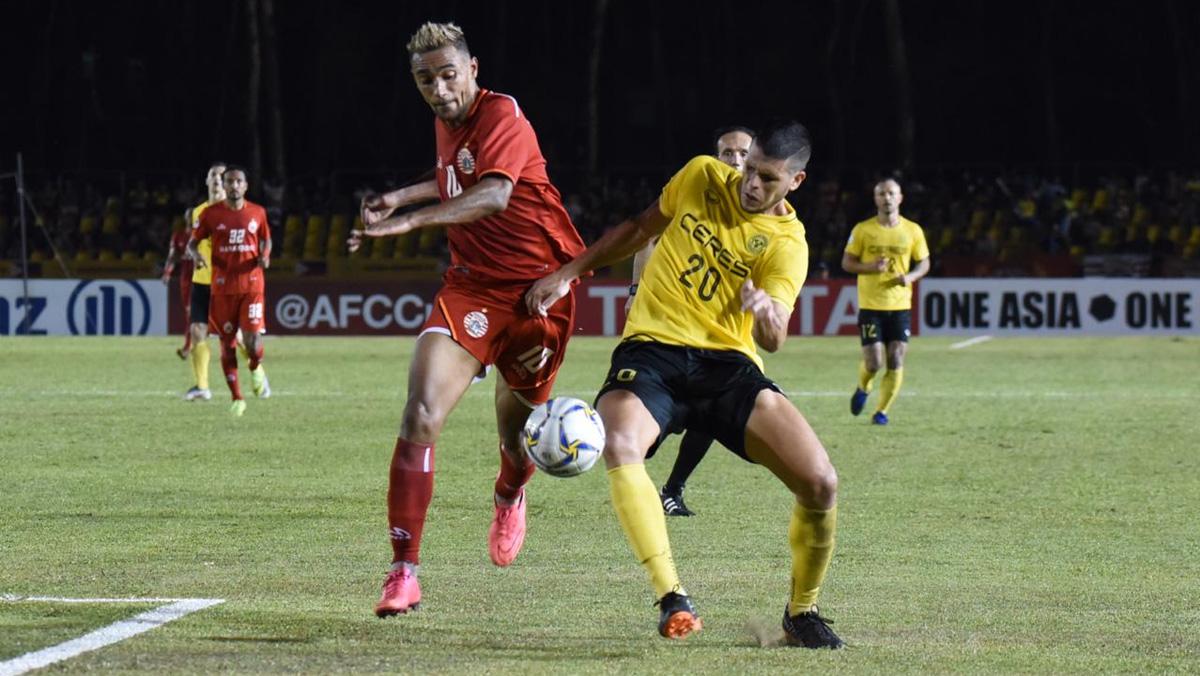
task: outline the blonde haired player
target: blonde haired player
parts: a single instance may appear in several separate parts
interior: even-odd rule
[[[490,500],[495,512],[487,537],[489,555],[495,566],[512,566],[523,545],[526,531],[527,485],[536,469],[519,444],[519,435],[532,407],[547,401],[574,325],[574,295],[544,318],[523,311],[522,296],[531,283],[583,250],[583,245],[548,174],[534,128],[514,98],[478,86],[479,61],[470,54],[462,29],[451,23],[425,23],[407,45],[414,84],[434,114],[437,161],[434,179],[363,200],[363,229],[353,230],[348,246],[355,251],[364,238],[398,235],[423,227],[446,227],[451,259],[432,311],[422,328],[409,367],[407,398],[389,469],[387,513],[393,561],[374,612],[383,618],[415,610],[423,598],[418,576],[422,538],[432,493],[437,441],[448,416],[474,380],[493,365],[497,371],[495,394],[499,465]],[[398,207],[435,201],[433,205],[397,214]]]
[[[791,553],[791,590],[782,622],[788,644],[810,648],[838,648],[843,645],[814,606],[834,548],[837,476],[825,450],[805,418],[764,374],[756,345],[772,353],[784,345],[789,318],[807,272],[808,252],[803,226],[784,197],[803,183],[812,147],[807,129],[795,122],[775,124],[763,131],[751,148],[742,174],[711,156],[695,157],[666,184],[657,203],[611,230],[584,253],[532,286],[525,299],[531,312],[544,312],[560,301],[580,275],[628,257],[657,235],[660,241],[642,276],[638,295],[596,403],[608,433],[604,451],[612,503],[635,556],[649,574],[660,611],[658,632],[666,638],[684,638],[703,625],[675,569],[661,502],[644,464],[666,435],[686,427],[706,433],[739,456],[772,472],[796,498],[787,535]]]
[[[844,251],[842,266],[845,271],[856,274],[859,310],[858,322],[863,359],[860,363],[858,385],[851,397],[850,410],[853,415],[860,415],[871,390],[874,377],[884,363],[884,345],[886,345],[886,371],[882,379],[880,398],[871,423],[878,425],[889,424],[888,411],[900,390],[903,379],[903,367],[911,326],[912,285],[926,275],[930,268],[930,254],[923,231],[919,225],[901,216],[898,209],[904,197],[899,183],[893,179],[884,179],[876,184],[873,191],[877,217],[860,222],[853,228]]]

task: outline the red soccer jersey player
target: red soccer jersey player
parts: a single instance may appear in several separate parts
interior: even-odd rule
[[[244,195],[248,186],[243,169],[229,166],[224,175],[226,199],[205,209],[194,230],[188,245],[196,260],[202,260],[195,249],[201,239],[212,238],[212,296],[210,310],[210,322],[219,332],[222,365],[233,400],[232,412],[239,417],[244,413],[245,405],[237,378],[237,332],[241,330],[245,340],[254,391],[261,398],[268,397],[270,391],[263,371],[260,367],[263,355],[262,334],[265,330],[265,293],[264,272],[269,265],[271,246],[270,230],[265,210],[259,205],[245,200]]]
[[[490,559],[500,567],[513,563],[525,536],[525,486],[535,469],[519,444],[519,435],[531,407],[547,400],[574,324],[574,297],[569,295],[542,316],[533,316],[524,308],[523,295],[533,281],[556,269],[584,248],[547,174],[545,162],[528,119],[513,98],[480,89],[476,81],[478,63],[470,54],[461,30],[453,24],[424,24],[408,43],[412,73],[421,94],[434,111],[437,152],[436,179],[363,201],[364,229],[352,232],[350,247],[356,250],[362,238],[401,234],[420,227],[447,226],[452,261],[409,366],[408,395],[390,469],[387,511],[394,559],[375,613],[381,617],[407,612],[419,603],[421,594],[416,575],[421,537],[433,487],[434,447],[447,417],[474,379],[494,364],[498,370],[495,400],[500,446],[500,472],[494,484],[494,517],[488,537]],[[396,207],[435,200],[440,204],[393,216]]]
[[[190,308],[192,284],[193,264],[190,258],[185,254],[189,237],[188,228],[186,222],[183,228],[172,233],[169,243],[168,255],[163,269],[162,282],[167,285],[177,266],[180,272],[180,298],[185,318],[185,339],[183,347],[176,350],[177,355],[182,359],[187,358],[192,346],[190,327]]]

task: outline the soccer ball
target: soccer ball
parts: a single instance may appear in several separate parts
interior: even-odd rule
[[[605,444],[605,431],[599,414],[583,400],[567,397],[556,397],[536,407],[528,417],[521,437],[524,450],[538,467],[549,474],[558,477],[569,477],[578,475],[592,467],[601,455]]]

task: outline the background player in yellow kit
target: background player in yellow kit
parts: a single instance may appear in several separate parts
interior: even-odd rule
[[[843,253],[842,266],[845,271],[857,274],[859,314],[858,319],[863,359],[860,363],[858,385],[852,396],[850,406],[852,415],[860,415],[871,390],[874,377],[884,363],[885,344],[887,369],[882,379],[880,398],[871,422],[880,425],[888,424],[888,410],[899,392],[903,378],[903,363],[911,328],[912,285],[927,274],[930,268],[930,255],[924,234],[919,225],[901,216],[898,209],[904,198],[900,186],[894,179],[885,179],[875,185],[873,193],[878,215],[855,225]]]

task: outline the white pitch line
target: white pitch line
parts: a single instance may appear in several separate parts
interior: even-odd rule
[[[992,340],[993,336],[989,335],[982,335],[949,345],[950,349],[961,349]]]
[[[192,613],[225,602],[222,599],[77,599],[50,597],[3,597],[7,601],[38,601],[72,603],[115,603],[119,602],[134,603],[171,601],[167,604],[127,619],[118,621],[77,638],[5,661],[0,663],[0,676],[15,676],[93,651],[132,637]]]

